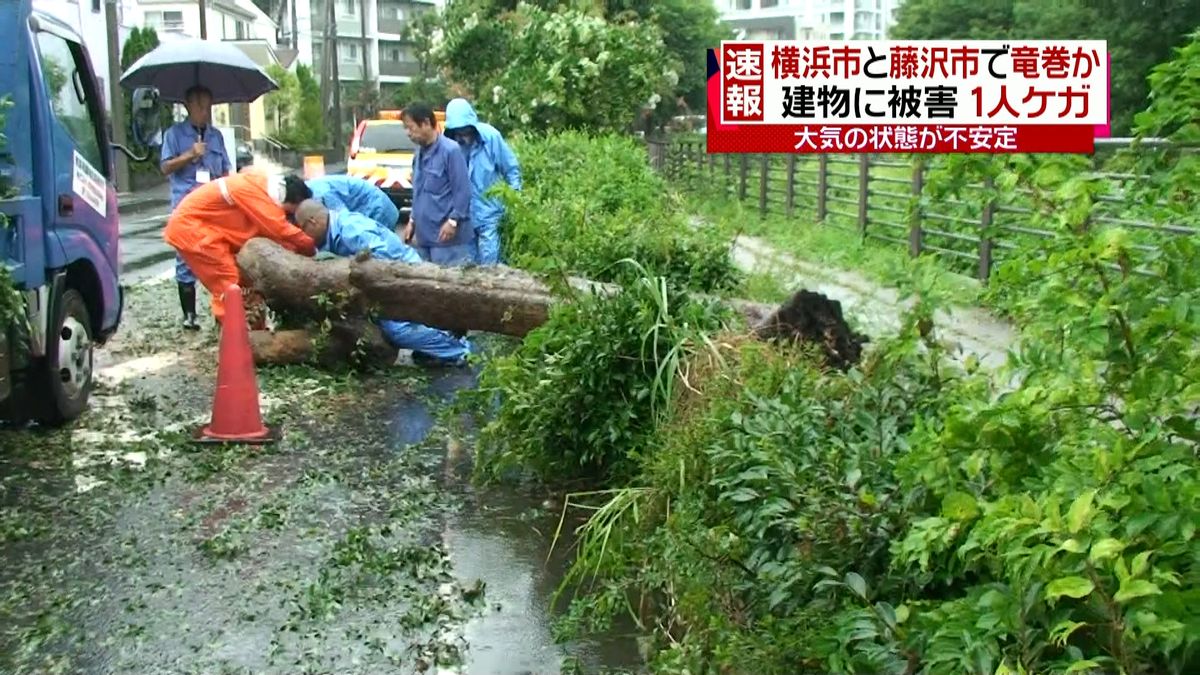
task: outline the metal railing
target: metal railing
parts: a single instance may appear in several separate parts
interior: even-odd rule
[[[1019,185],[999,197],[987,177],[969,181],[957,197],[934,197],[926,182],[940,159],[935,154],[914,159],[885,155],[707,154],[704,140],[672,141],[646,141],[650,165],[678,184],[701,189],[706,194],[722,194],[743,202],[754,200],[760,216],[776,215],[841,228],[882,243],[905,247],[912,257],[931,251],[946,259],[955,270],[986,282],[997,265],[1023,246],[1054,237],[1056,232],[1044,226],[1045,215],[1033,201],[1033,191]],[[1107,170],[1102,161],[1115,150],[1131,148],[1130,139],[1097,139],[1093,165],[1094,174],[1110,182],[1110,190],[1098,197],[1089,221],[1092,226],[1121,226],[1133,232],[1135,248],[1150,251],[1168,237],[1197,234],[1200,223],[1187,224],[1150,222],[1128,203],[1125,192],[1147,177]],[[1190,153],[1197,149],[1176,147],[1161,139],[1145,139],[1139,145],[1149,149],[1175,148]]]

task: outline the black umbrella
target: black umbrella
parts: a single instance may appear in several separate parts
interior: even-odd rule
[[[131,90],[140,87],[157,87],[162,100],[182,103],[187,90],[196,85],[204,86],[212,92],[214,104],[250,102],[271,91],[278,89],[278,85],[241,50],[229,43],[194,39],[187,39],[164,43],[135,62],[120,80],[121,87]]]

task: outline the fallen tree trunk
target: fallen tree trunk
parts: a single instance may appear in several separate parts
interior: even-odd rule
[[[550,306],[558,301],[548,286],[529,273],[509,267],[444,267],[428,263],[412,264],[369,258],[318,260],[294,254],[270,240],[260,238],[249,240],[236,257],[244,282],[264,297],[271,308],[297,319],[318,320],[334,317],[365,315],[369,308],[380,318],[415,322],[459,333],[472,330],[522,337],[547,320]],[[727,302],[754,326],[774,311],[776,306],[742,301]],[[567,284],[582,292],[617,293],[620,287],[579,278],[568,278]]]
[[[250,332],[251,349],[255,363],[259,365],[296,365],[314,362],[324,367],[331,367],[341,364],[360,362],[375,363],[388,363],[396,357],[396,350],[387,343],[377,327],[364,319],[333,321],[328,331],[313,329],[289,329],[273,331],[257,330]]]
[[[411,264],[374,259],[363,254],[353,259],[316,260],[291,253],[268,239],[251,239],[236,257],[244,280],[265,298],[269,307],[290,317],[311,320],[337,319],[343,329],[339,340],[351,343],[364,337],[378,349],[379,331],[369,324],[342,320],[372,313],[379,318],[415,322],[455,332],[480,331],[522,337],[547,321],[552,304],[560,301],[546,284],[524,271],[505,267],[443,267],[429,263]],[[814,292],[800,291],[781,307],[741,300],[721,301],[740,313],[761,339],[791,339],[823,346],[830,364],[841,369],[858,360],[865,337],[852,332],[843,319],[840,304]],[[315,351],[312,335],[306,331],[279,331],[280,338],[256,337],[252,344],[258,363],[293,363],[313,356],[334,361],[348,348],[340,342]],[[569,286],[583,292],[617,293],[619,286],[570,277]]]

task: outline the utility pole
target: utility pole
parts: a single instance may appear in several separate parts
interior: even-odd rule
[[[327,0],[328,18],[328,26],[330,33],[329,48],[327,52],[331,70],[333,110],[335,129],[334,135],[339,139],[342,134],[342,120],[341,91],[339,69],[338,34],[336,7],[337,0]]]
[[[206,0],[198,0],[199,12],[200,34],[200,39],[205,40],[207,39]]]
[[[119,84],[121,69],[119,54],[120,46],[116,0],[106,0],[105,4],[107,44],[110,119],[114,143],[126,145],[124,98]],[[115,181],[118,191],[128,190],[130,186],[130,174],[128,160],[123,153],[117,152],[115,156],[115,164],[116,172]]]
[[[368,47],[369,43],[368,36],[368,23],[367,12],[368,5],[366,0],[360,0],[361,47],[362,51],[362,61],[363,71],[362,75],[363,91],[365,93],[369,79],[368,54]]]

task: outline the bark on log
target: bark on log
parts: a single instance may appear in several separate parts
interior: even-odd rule
[[[272,331],[258,330],[250,332],[251,351],[256,365],[296,365],[314,362],[324,367],[328,367],[360,361],[367,363],[389,363],[396,358],[397,350],[387,344],[376,325],[362,319],[333,322],[328,335],[314,329],[297,329]]]
[[[343,258],[317,260],[296,254],[266,238],[257,238],[247,241],[236,258],[243,283],[267,299],[270,308],[301,320],[321,320],[329,317],[363,315],[366,309],[359,291],[351,286],[349,274],[351,260]],[[325,295],[325,301],[318,302],[315,297]]]
[[[245,284],[264,296],[272,309],[297,319],[318,320],[331,317],[366,315],[369,307],[378,317],[410,321],[452,331],[474,330],[522,337],[547,320],[549,308],[557,300],[548,287],[531,274],[508,267],[443,267],[429,263],[409,264],[369,258],[318,260],[297,255],[266,239],[257,238],[246,242],[236,259]],[[755,325],[775,310],[775,306],[740,301],[728,303]],[[568,285],[582,291],[617,292],[619,287],[579,278],[569,278]],[[322,304],[313,298],[324,296]]]
[[[369,258],[365,253],[353,259],[315,260],[294,254],[267,239],[251,239],[236,257],[244,279],[265,297],[270,308],[296,318],[363,317],[370,311],[378,317],[419,323],[455,332],[481,331],[522,337],[546,321],[552,304],[558,300],[544,283],[524,271],[505,267],[443,267],[432,264],[408,264]],[[756,337],[813,343],[822,347],[829,365],[843,369],[858,361],[866,337],[852,332],[843,319],[840,303],[803,289],[780,307],[741,300],[723,301],[744,316]],[[313,356],[313,338],[305,331],[279,331],[275,337],[257,336],[251,342],[259,363],[297,363]],[[361,320],[338,320],[338,336],[317,355],[322,363],[347,359],[356,340],[367,335],[373,355],[383,354],[381,335],[373,325]],[[617,293],[620,287],[572,277],[568,285],[583,292]],[[327,298],[324,304],[314,301],[318,295]]]

